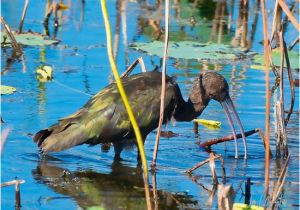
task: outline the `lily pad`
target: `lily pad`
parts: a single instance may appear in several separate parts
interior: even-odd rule
[[[15,91],[16,93],[16,88],[11,86],[1,85],[1,95],[5,95],[14,93]]]
[[[300,54],[295,51],[290,51],[288,52],[290,64],[292,69],[299,69],[299,62]],[[262,54],[258,54],[253,57],[254,63],[258,64],[256,65],[250,66],[253,67],[255,69],[259,69],[264,70],[265,68],[264,55]],[[277,50],[272,50],[272,59],[275,66],[280,67],[280,65],[281,55],[280,50],[275,49]],[[284,67],[286,67],[286,63],[284,63]]]
[[[32,46],[43,46],[55,44],[59,43],[59,41],[57,40],[53,40],[48,38],[50,37],[41,34],[39,33],[34,33],[30,32],[18,34],[14,32],[13,33],[13,34],[17,42],[23,45]],[[6,33],[2,31],[1,36],[1,45],[10,45],[10,40],[6,38],[8,37]]]
[[[215,63],[226,63],[231,62],[235,60],[243,59],[253,55],[253,53],[245,53],[242,48],[236,48],[229,45],[220,44],[212,43],[200,43],[191,41],[187,41],[177,42],[170,41],[168,48],[168,57],[179,59],[203,60],[211,61]],[[155,55],[161,57],[163,57],[164,42],[154,41],[149,43],[134,43],[131,47],[137,50],[141,50],[151,55]]]

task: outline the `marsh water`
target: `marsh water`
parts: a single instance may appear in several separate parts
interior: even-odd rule
[[[8,64],[7,60],[11,52],[9,48],[1,48],[1,58],[2,84],[17,87],[17,93],[1,96],[1,116],[4,122],[0,127],[12,129],[6,141],[1,159],[1,183],[19,178],[26,181],[21,187],[21,209],[86,209],[93,206],[100,206],[106,209],[146,209],[141,169],[137,167],[136,149],[122,151],[122,162],[115,162],[113,147],[107,152],[102,152],[100,146],[90,147],[83,145],[58,153],[53,153],[45,157],[40,157],[38,148],[32,140],[32,134],[51,125],[61,118],[71,114],[81,107],[93,95],[112,81],[112,77],[106,51],[106,36],[99,1],[95,0],[84,1],[67,1],[69,9],[57,12],[60,25],[55,35],[53,17],[49,21],[49,36],[60,40],[60,44],[47,46],[24,47],[24,60],[17,60]],[[224,112],[220,104],[212,101],[199,118],[221,121],[222,125],[218,130],[199,125],[199,135],[194,135],[192,122],[176,122],[163,126],[163,130],[175,133],[175,137],[161,137],[157,163],[156,180],[159,209],[217,209],[217,195],[213,195],[211,174],[208,164],[193,172],[194,180],[184,172],[193,166],[209,157],[209,153],[198,146],[197,142],[228,135],[231,131]],[[189,40],[205,43],[209,42],[229,44],[246,48],[252,52],[263,53],[263,31],[259,2],[251,0],[245,16],[241,15],[239,1],[185,1],[171,2],[170,23],[170,40],[179,42]],[[245,129],[265,128],[265,72],[251,67],[254,62],[250,59],[236,60],[222,63],[213,61],[200,61],[168,58],[167,73],[175,77],[186,100],[193,81],[199,73],[205,70],[212,70],[224,75],[229,83],[231,95]],[[138,57],[143,57],[147,69],[152,70],[161,66],[161,58],[130,48],[133,42],[149,42],[155,40],[163,40],[164,16],[164,2],[113,0],[107,2],[114,43],[117,44],[116,59],[120,74]],[[264,205],[264,195],[265,151],[258,133],[248,137],[248,159],[244,161],[242,143],[239,144],[239,159],[234,159],[234,143],[230,142],[214,145],[210,150],[223,156],[226,173],[226,184],[232,184],[237,191],[235,203],[244,203],[245,183],[248,177],[252,180],[250,204]],[[287,129],[288,146],[291,156],[282,195],[279,200],[279,207],[285,209],[299,209],[299,203],[299,92],[296,87],[295,111],[291,116]],[[23,29],[46,34],[43,24],[45,1],[30,1]],[[18,28],[24,2],[20,0],[2,0],[2,15],[13,30]],[[12,185],[1,189],[1,209],[14,209],[14,189]],[[42,64],[47,64],[53,67],[54,80],[44,83],[38,82],[35,70]],[[270,163],[270,192],[278,179],[284,160],[273,157]],[[146,155],[149,165],[151,162],[156,132],[148,134],[145,146]],[[297,31],[288,23],[285,34],[288,46],[298,35]],[[274,119],[271,115],[271,149],[275,154]],[[267,1],[268,22],[271,26],[274,1]],[[284,85],[287,110],[289,105],[290,91],[286,75]],[[243,30],[247,32],[242,38],[237,31],[241,26],[241,17],[246,17]],[[222,177],[220,161],[216,165],[219,182]],[[141,72],[141,68],[137,66],[133,73]],[[153,185],[154,175],[150,175],[150,184]],[[274,76],[271,71],[271,86],[274,82]],[[298,70],[293,70],[294,77],[298,76]],[[287,4],[291,6],[295,3],[291,1]],[[271,110],[273,114],[273,96]],[[300,49],[296,45],[295,52]]]

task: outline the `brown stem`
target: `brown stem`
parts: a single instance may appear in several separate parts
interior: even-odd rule
[[[276,183],[273,191],[270,205],[270,209],[276,209],[274,208],[277,200],[284,184],[285,178],[286,176],[288,163],[290,158],[290,154],[289,154],[282,169],[277,182]]]
[[[3,25],[7,34],[9,37],[11,41],[11,45],[13,50],[16,54],[16,57],[18,57],[23,54],[23,50],[22,48],[17,42],[11,30],[10,29],[10,28],[2,16],[1,17],[1,22]]]
[[[209,157],[208,159],[205,160],[197,164],[193,167],[190,169],[185,172],[189,174],[190,174],[195,170],[202,166],[210,161]],[[215,155],[214,158],[217,159],[221,157],[221,155]]]
[[[279,3],[281,7],[284,11],[288,17],[289,19],[297,30],[300,31],[299,23],[298,22],[295,18],[292,13],[289,9],[285,2],[282,0],[278,0],[278,4]]]
[[[168,50],[169,34],[169,0],[166,0],[165,3],[165,37],[164,54],[163,58],[162,75],[162,84],[161,95],[160,100],[161,98],[160,107],[160,117],[158,126],[157,131],[156,139],[155,144],[153,155],[152,164],[151,163],[152,168],[154,168],[156,164],[157,155],[159,143],[160,135],[163,121],[164,111],[164,102],[166,86],[165,81],[166,83],[166,70],[167,54]]]
[[[284,38],[282,34],[283,43],[285,58],[286,61],[288,74],[289,80],[291,91],[291,101],[290,108],[285,120],[285,125],[286,127],[288,123],[291,115],[293,111],[294,104],[295,98],[295,86],[294,82],[291,68],[289,59],[287,47]],[[299,38],[298,39],[299,41]]]
[[[29,0],[26,0],[25,3],[23,10],[22,17],[20,22],[19,29],[18,33],[22,33],[22,31],[23,25],[27,10],[28,6]]]
[[[250,205],[251,195],[251,182],[249,177],[248,177],[246,182],[245,183],[245,204]]]
[[[219,138],[209,140],[204,142],[199,145],[201,147],[208,147],[213,145],[216,144],[228,141],[234,140],[234,135],[230,135],[228,136],[227,136]],[[245,132],[245,135],[246,137],[258,132],[260,131],[257,129],[253,129],[255,130],[252,130]],[[237,134],[236,137],[238,138],[242,138],[242,135],[241,134]]]
[[[261,0],[261,6],[263,23],[264,41],[264,53],[265,65],[266,93],[266,115],[265,122],[266,126],[265,130],[266,134],[265,143],[266,143],[265,162],[265,180],[264,197],[266,201],[266,199],[268,195],[269,187],[269,173],[270,153],[269,155],[270,147],[270,93],[269,86],[270,88],[269,68],[269,43],[268,36],[267,21],[265,4],[265,0]]]
[[[299,38],[298,36],[288,48],[288,50],[292,50],[297,43],[299,43]]]
[[[20,208],[21,206],[21,202],[20,191],[19,184],[21,183],[17,182],[16,181],[15,188],[15,206],[16,208]]]
[[[285,16],[285,17],[282,22],[283,27],[282,30],[284,34],[286,31],[287,25],[288,27],[289,20],[288,16]],[[294,14],[296,9],[297,9],[299,4],[299,0],[295,0],[293,5],[291,5],[290,10],[292,14]]]
[[[280,43],[278,33],[281,30],[282,26],[282,9],[279,5],[278,0],[276,0],[276,3],[274,9],[273,22],[272,27],[271,38],[271,42],[270,40],[271,44],[274,38],[275,38],[276,48],[280,46]]]
[[[120,31],[121,14],[121,1],[119,0],[117,2],[116,8],[117,6],[117,12],[115,28],[114,40],[113,44],[114,42],[113,51],[113,56],[115,60],[116,60],[116,59],[118,52],[119,45]]]
[[[20,189],[19,185],[25,183],[25,180],[12,180],[14,181],[4,182],[6,183],[1,183],[0,188],[8,186],[15,185],[15,205],[16,209],[20,209],[21,205],[20,190]]]
[[[50,6],[46,6],[46,11],[44,21],[44,25],[47,25],[48,26],[49,19],[53,11],[53,4],[48,5]]]
[[[211,170],[213,180],[213,184],[216,185],[218,184],[217,173],[216,175],[215,164],[215,158],[213,153],[211,151],[209,158],[209,166]]]
[[[286,134],[285,114],[284,111],[284,95],[283,82],[284,78],[283,76],[285,51],[284,50],[284,46],[283,41],[284,43],[283,36],[283,32],[281,31],[277,34],[279,34],[280,46],[281,57],[280,72],[280,108],[279,119],[278,119],[281,126],[280,127],[280,136],[279,138],[280,142],[281,147],[282,145],[283,154],[284,152],[284,157],[287,157],[288,153],[287,143]],[[293,104],[290,105],[293,106]]]
[[[137,65],[138,64],[140,64],[143,72],[146,72],[146,70],[144,62],[142,57],[140,57],[134,61],[126,70],[120,77],[121,79],[129,76],[129,75]]]
[[[157,189],[156,174],[155,170],[153,170],[152,173],[152,190],[153,194],[154,206],[154,210],[158,210],[158,198]]]

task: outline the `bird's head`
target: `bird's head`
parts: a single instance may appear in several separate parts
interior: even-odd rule
[[[225,100],[229,95],[229,87],[227,82],[224,77],[217,73],[213,72],[205,72],[200,75],[200,77],[204,92],[206,98],[207,97],[209,99],[213,99],[219,102],[221,102]]]
[[[227,82],[223,76],[217,73],[213,72],[204,72],[200,74],[198,78],[196,78],[193,84],[192,89],[190,93],[190,99],[194,104],[201,103],[206,106],[209,102],[212,98],[213,99],[221,103],[223,101],[228,97],[229,97],[229,87]]]
[[[200,104],[202,105],[201,111],[199,113],[206,107],[211,99],[218,101],[222,106],[228,119],[231,128],[236,139],[236,135],[232,118],[229,111],[231,111],[233,115],[237,122],[237,124],[242,134],[245,146],[245,150],[246,152],[246,147],[244,131],[243,127],[234,105],[230,97],[229,92],[229,87],[227,82],[225,78],[221,75],[215,72],[204,72],[199,75],[199,77],[195,79],[192,89],[190,93],[190,100],[194,105],[194,107],[201,107]]]

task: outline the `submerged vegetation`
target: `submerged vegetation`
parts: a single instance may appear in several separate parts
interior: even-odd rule
[[[2,192],[6,200],[1,202],[1,207],[8,209],[15,205],[15,209],[26,208],[51,209],[57,203],[58,207],[75,207],[85,209],[195,209],[205,208],[232,209],[262,209],[299,208],[299,167],[294,161],[298,162],[299,110],[298,98],[299,74],[299,23],[295,17],[299,12],[298,1],[278,0],[274,2],[253,0],[203,1],[135,1],[117,0],[113,2],[99,1],[55,1],[47,0],[46,4],[25,0],[24,7],[14,10],[22,13],[21,20],[16,21],[20,15],[6,11],[7,7],[15,6],[16,2],[3,2],[1,42],[2,60],[1,110]],[[142,165],[129,155],[129,160],[113,160],[109,142],[101,145],[101,155],[99,149],[82,146],[60,155],[38,155],[38,151],[31,140],[33,133],[52,123],[64,114],[69,114],[84,101],[101,87],[105,86],[111,82],[116,82],[137,140]],[[186,90],[192,87],[191,81],[206,70],[213,70],[225,76],[230,84],[229,91],[239,113],[248,112],[251,116],[242,115],[241,120],[248,130],[236,135],[228,109],[222,105],[230,124],[219,120],[220,113],[214,107],[205,112],[207,119],[198,119],[172,127],[172,119],[166,126],[162,126],[167,74],[176,76],[184,98],[188,95]],[[122,79],[140,71],[136,66],[139,62],[143,72],[151,68],[162,72],[162,90],[160,98],[160,122],[155,137],[152,132],[148,136],[150,143],[143,146],[143,140],[135,117],[142,114],[131,108],[122,84]],[[244,161],[239,154],[239,138],[249,138],[244,143]],[[20,111],[23,106],[18,101],[30,102],[23,109],[30,113],[30,117]],[[9,189],[9,185],[15,185],[15,201],[12,195],[13,189]],[[265,72],[247,73],[254,69],[262,70]],[[20,115],[24,114],[24,119],[20,119],[14,112]],[[253,95],[251,88],[260,90]],[[147,169],[152,157],[151,171]],[[246,95],[253,100],[241,99]],[[264,101],[263,105],[257,105],[259,101]],[[55,112],[62,109],[58,117]],[[21,191],[18,185],[24,183]],[[45,10],[38,9],[41,4]],[[36,98],[31,102],[32,94]],[[36,189],[41,188],[41,195]],[[33,188],[36,193],[29,193]],[[228,136],[230,129],[233,134]],[[203,167],[207,162],[209,167]]]

